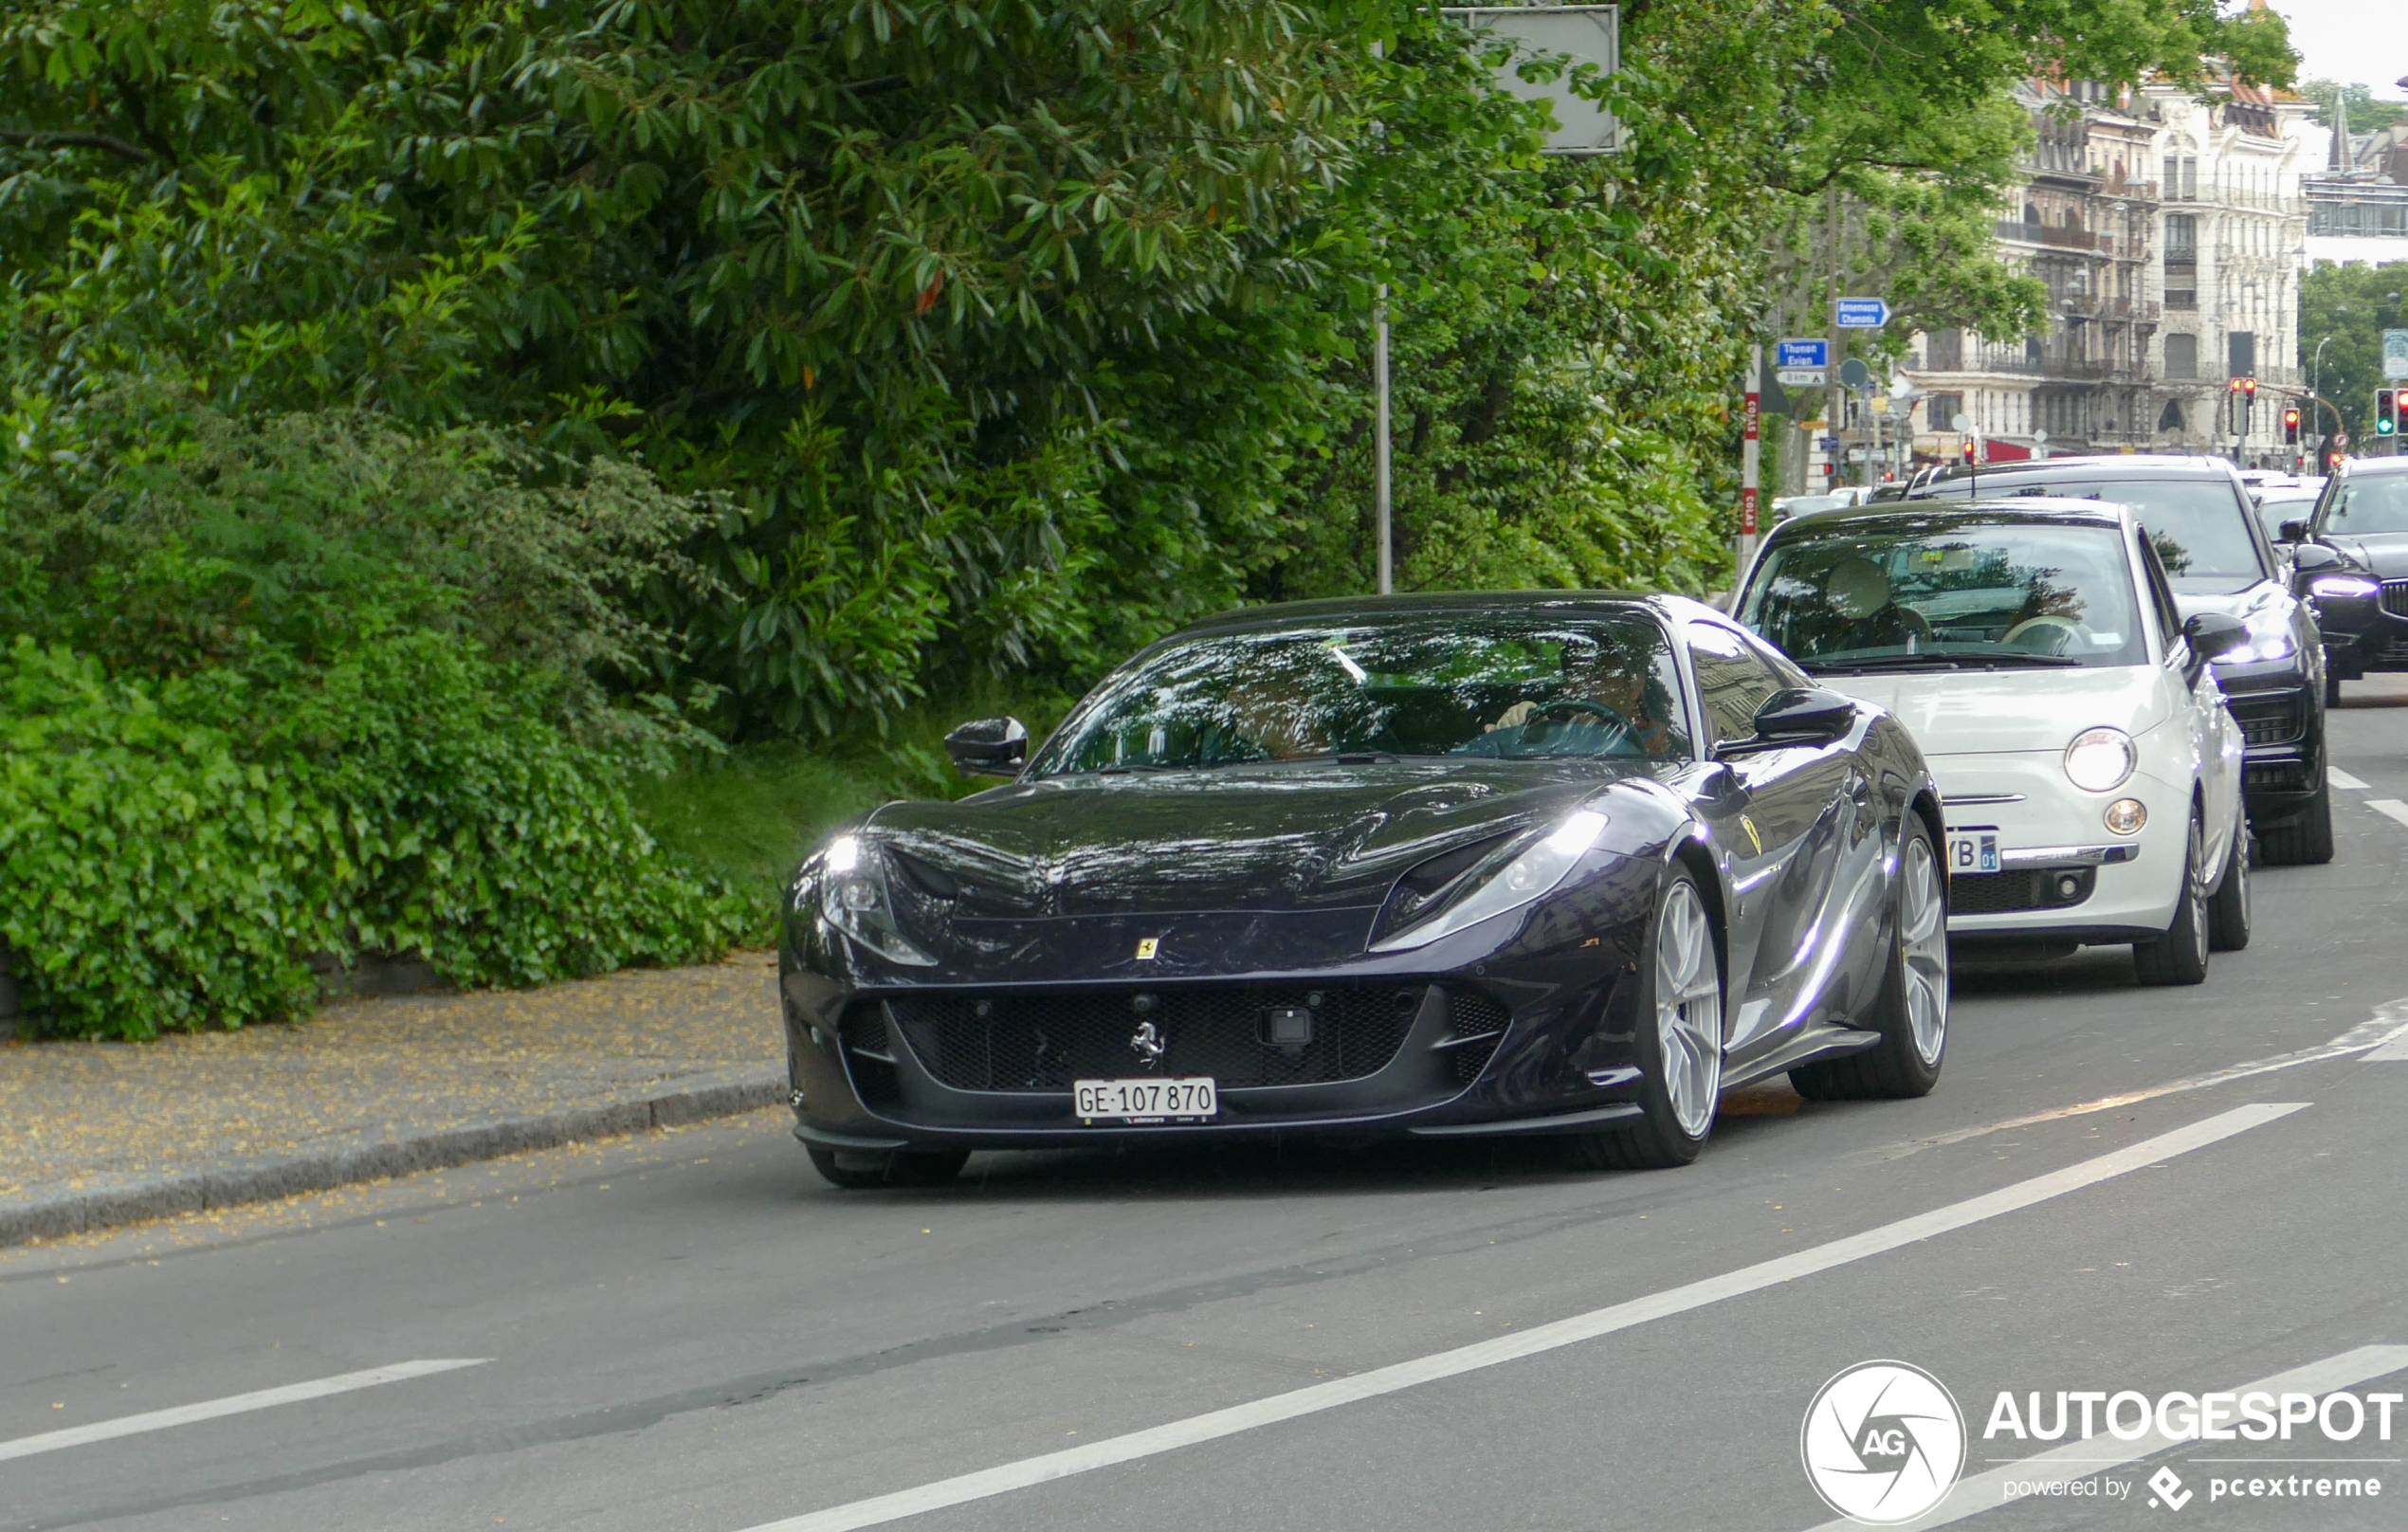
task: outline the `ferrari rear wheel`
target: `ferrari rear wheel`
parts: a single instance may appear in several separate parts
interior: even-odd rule
[[[833,1150],[816,1145],[806,1145],[808,1156],[820,1176],[838,1187],[855,1190],[882,1188],[930,1187],[951,1183],[967,1161],[968,1151],[913,1151],[864,1152]]]
[[[1789,1071],[1793,1087],[1809,1100],[1909,1099],[1925,1095],[1936,1085],[1944,1053],[1951,981],[1944,892],[1930,832],[1919,816],[1909,814],[1902,839],[1896,886],[1892,949],[1887,979],[1865,1024],[1880,1033],[1880,1041],[1852,1054],[1806,1064]]]
[[[1652,923],[1650,958],[1641,961],[1635,1049],[1642,1071],[1641,1122],[1627,1129],[1569,1139],[1565,1144],[1576,1164],[1597,1169],[1666,1169],[1693,1161],[1710,1134],[1718,1106],[1723,1059],[1723,985],[1719,940],[1694,880],[1687,870],[1677,868],[1666,879]]]

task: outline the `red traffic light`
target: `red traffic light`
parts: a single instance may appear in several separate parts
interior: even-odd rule
[[[2301,411],[2296,407],[2286,409],[2283,417],[2284,424],[2290,428],[2296,428],[2301,422]]]
[[[2257,389],[2257,380],[2253,376],[2246,376],[2239,380],[2240,390],[2244,395],[2253,398]]]

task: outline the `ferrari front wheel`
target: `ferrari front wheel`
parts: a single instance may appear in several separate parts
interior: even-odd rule
[[[1642,1074],[1641,1120],[1629,1128],[1568,1140],[1575,1162],[1598,1169],[1655,1169],[1687,1164],[1698,1156],[1713,1127],[1722,1079],[1724,1008],[1721,955],[1715,930],[1692,874],[1677,866],[1665,880],[1651,925],[1647,957],[1642,959],[1634,1041]]]

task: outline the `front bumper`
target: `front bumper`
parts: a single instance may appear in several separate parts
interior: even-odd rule
[[[1151,1138],[1219,1139],[1289,1133],[1353,1140],[1598,1130],[1636,1115],[1631,986],[1624,963],[1599,974],[1592,964],[1585,983],[1547,984],[1538,975],[1501,973],[1353,979],[1325,973],[1144,986],[1125,983],[1032,988],[939,986],[851,993],[820,976],[790,967],[782,982],[797,1137],[830,1149],[1042,1148]],[[1219,1114],[1209,1121],[1084,1122],[1073,1111],[1072,1079],[1156,1076],[1209,1075],[1219,1081]],[[1281,1049],[1255,1030],[1253,1017],[1303,1008],[1333,1029],[1301,1049]],[[1150,1068],[1128,1046],[1136,1023],[1155,1017],[1170,1051]],[[1364,1021],[1365,1005],[1341,1003],[1341,992],[1366,992],[1375,1000],[1411,994],[1412,1008]]]
[[[2152,939],[2169,928],[2178,910],[2188,828],[2192,784],[2163,781],[2143,769],[2109,793],[2086,793],[2067,781],[2056,751],[1932,757],[1949,834],[1995,836],[2000,867],[1996,873],[1951,868],[1949,932],[1953,938],[2042,938],[2107,944]],[[2137,834],[2120,837],[2104,829],[2103,814],[2109,802],[2136,797],[2147,811],[2147,821]]]
[[[2306,666],[2283,662],[2218,669],[2217,679],[2245,741],[2243,790],[2246,809],[2253,825],[2260,830],[2280,827],[2305,811],[2325,783],[2322,656],[2305,657]]]
[[[2408,579],[2384,579],[2379,604],[2362,629],[2345,632],[2327,629],[2324,633],[2327,661],[2341,680],[2355,680],[2369,672],[2408,670]]]

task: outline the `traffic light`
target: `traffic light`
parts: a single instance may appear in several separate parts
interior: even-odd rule
[[[2253,402],[2257,390],[2257,380],[2253,376],[2245,376],[2238,380],[2240,391],[2245,398]]]
[[[1967,435],[1961,439],[1960,450],[1961,463],[1969,466],[1975,465],[1977,458],[1977,445],[1973,436]]]
[[[2300,441],[2302,414],[2298,406],[2286,407],[2283,415],[2284,438],[2286,445],[2297,445]]]
[[[2376,390],[2375,431],[2378,436],[2391,436],[2397,432],[2399,426],[2395,390]]]

